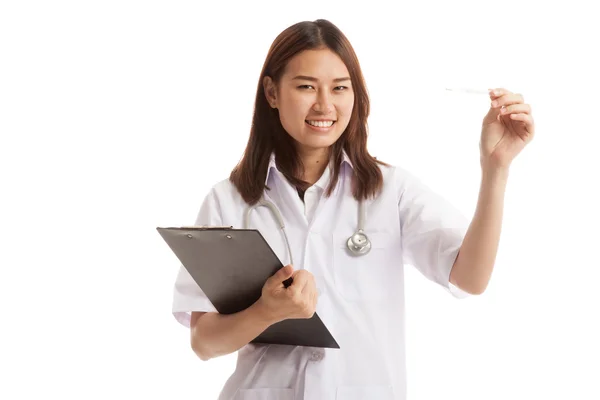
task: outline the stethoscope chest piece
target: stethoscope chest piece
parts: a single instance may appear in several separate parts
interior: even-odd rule
[[[348,239],[347,244],[349,250],[352,254],[357,256],[366,254],[370,251],[371,247],[371,243],[367,236],[360,230],[356,232]]]

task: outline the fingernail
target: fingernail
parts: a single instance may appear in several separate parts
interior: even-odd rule
[[[498,105],[498,101],[494,100],[491,104],[493,108],[497,107]]]

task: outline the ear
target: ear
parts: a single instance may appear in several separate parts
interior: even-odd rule
[[[271,78],[272,77],[266,76],[265,76],[263,80],[263,86],[265,94],[267,101],[270,105],[273,108],[277,108],[277,89],[275,84]]]

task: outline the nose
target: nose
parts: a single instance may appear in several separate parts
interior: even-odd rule
[[[332,112],[334,107],[331,99],[331,95],[326,91],[322,91],[318,93],[317,98],[313,106],[313,111],[323,114],[328,114]]]

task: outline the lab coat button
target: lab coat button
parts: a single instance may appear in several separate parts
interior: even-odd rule
[[[316,351],[311,354],[311,360],[314,361],[320,361],[322,360],[324,355],[323,354],[322,352],[318,352]]]

